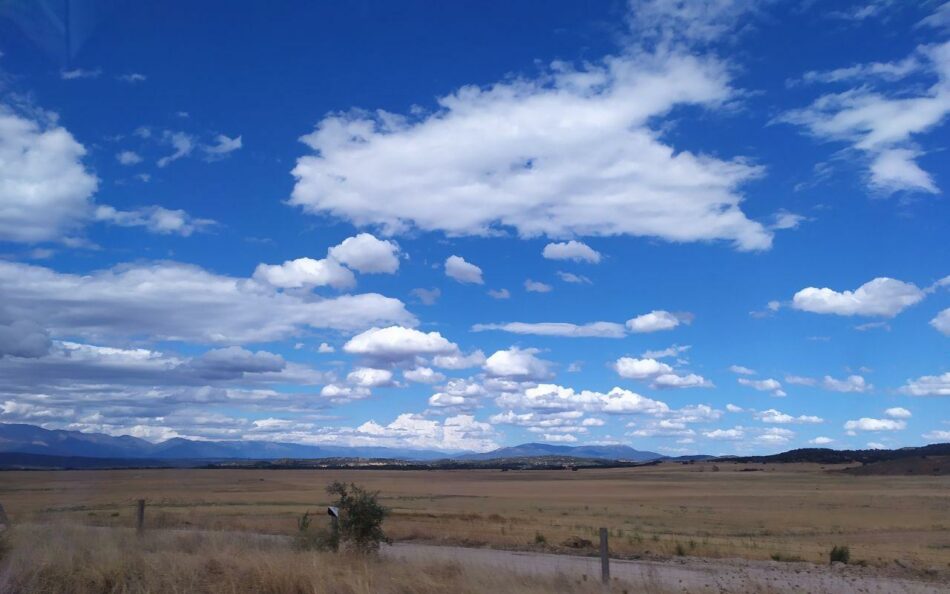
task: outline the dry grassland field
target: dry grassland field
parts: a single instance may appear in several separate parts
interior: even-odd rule
[[[848,545],[853,561],[880,567],[900,567],[943,572],[950,568],[950,476],[849,476],[819,465],[751,465],[718,462],[719,472],[709,463],[688,465],[672,464],[626,469],[563,471],[204,470],[37,471],[0,473],[0,501],[15,522],[41,523],[60,522],[107,526],[132,526],[136,498],[148,499],[146,525],[153,528],[189,527],[292,535],[299,516],[307,510],[323,513],[324,487],[334,480],[351,481],[382,492],[382,501],[392,512],[384,527],[393,540],[587,554],[566,544],[574,536],[597,543],[597,527],[609,527],[611,554],[616,557],[700,557],[793,560],[826,563],[832,545]]]

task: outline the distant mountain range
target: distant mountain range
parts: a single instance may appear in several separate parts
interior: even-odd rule
[[[640,451],[624,445],[590,446],[572,446],[529,443],[482,453],[423,450],[404,448],[328,446],[316,446],[264,441],[203,441],[175,438],[156,443],[130,436],[119,436],[63,430],[50,430],[27,424],[0,424],[0,453],[32,454],[68,458],[108,458],[112,464],[117,460],[148,460],[150,466],[161,460],[218,460],[235,459],[258,460],[337,458],[374,458],[419,461],[446,459],[477,461],[504,458],[523,458],[549,456],[641,462],[665,458],[654,452]]]
[[[0,423],[0,468],[96,468],[217,465],[229,461],[279,461],[269,466],[278,467],[285,463],[299,465],[306,460],[333,459],[347,467],[353,459],[386,460],[393,467],[407,467],[416,462],[443,467],[482,467],[482,462],[491,461],[497,466],[507,460],[514,467],[572,466],[594,464],[603,466],[604,461],[624,465],[657,461],[687,462],[713,459],[713,456],[697,455],[672,458],[622,445],[576,446],[529,443],[480,453],[377,447],[316,446],[264,441],[203,441],[175,438],[156,443],[130,436],[117,436],[61,430],[48,430],[33,425]],[[903,448],[892,450],[837,450],[818,448],[793,450],[776,455],[748,457],[723,456],[719,460],[749,463],[803,462],[829,464],[858,462],[866,464],[924,456],[950,456],[950,444],[933,444],[918,448]]]
[[[176,460],[193,459],[209,460],[232,459],[251,459],[262,460],[288,458],[300,459],[353,457],[358,458],[381,458],[415,460],[429,460],[450,457],[450,453],[440,451],[379,447],[314,446],[288,443],[257,441],[201,441],[177,438],[155,443],[131,436],[118,436],[62,430],[49,430],[26,424],[0,424],[0,452],[38,454],[51,456],[122,459]]]
[[[575,446],[555,445],[540,443],[528,443],[517,446],[506,447],[483,453],[475,453],[459,455],[453,458],[460,460],[486,460],[502,458],[516,458],[550,456],[558,456],[640,462],[661,459],[666,457],[654,452],[640,451],[625,445],[587,446]]]

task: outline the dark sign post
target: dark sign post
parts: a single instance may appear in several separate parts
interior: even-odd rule
[[[136,530],[140,535],[144,530],[145,499],[137,499],[136,516]]]

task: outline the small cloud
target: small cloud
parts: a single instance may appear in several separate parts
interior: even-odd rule
[[[116,156],[117,161],[121,164],[128,166],[137,164],[142,162],[142,157],[133,151],[126,150],[126,151],[119,152]]]
[[[214,144],[201,146],[209,160],[217,160],[223,158],[228,154],[242,148],[242,135],[232,138],[222,134],[215,136]]]
[[[177,132],[165,131],[162,138],[163,142],[169,145],[174,149],[173,153],[162,158],[157,161],[158,167],[163,168],[173,162],[189,155],[194,150],[194,138],[183,132]],[[138,130],[145,130],[147,135],[142,137],[147,139],[150,135],[147,128],[141,128]]]
[[[529,292],[546,293],[552,290],[551,286],[542,282],[527,279],[524,283],[525,290]]]
[[[674,345],[665,349],[657,350],[648,350],[641,354],[642,358],[659,359],[671,357],[676,357],[688,351],[691,347],[691,345]]]
[[[786,211],[779,211],[773,216],[774,222],[769,227],[770,229],[777,230],[795,229],[804,221],[808,220],[807,217]]]
[[[60,76],[62,80],[93,79],[97,78],[102,74],[102,70],[98,68],[91,70],[87,70],[79,68],[69,70],[60,71]]]
[[[441,295],[441,290],[438,288],[427,289],[423,288],[416,288],[409,292],[420,302],[425,305],[434,305],[438,300]]]
[[[565,282],[576,284],[591,284],[591,280],[585,276],[562,271],[558,271],[557,274],[560,279]]]
[[[663,310],[654,310],[649,313],[638,316],[627,321],[626,325],[629,330],[634,333],[649,333],[659,331],[670,330],[682,324],[691,324],[694,315],[687,313],[673,313]]]
[[[148,78],[144,75],[139,73],[129,73],[127,74],[119,75],[117,78],[118,80],[132,84],[143,82]]]
[[[503,288],[498,290],[490,290],[487,292],[490,297],[501,300],[510,298],[510,292],[506,289]]]
[[[855,330],[862,331],[866,331],[876,329],[880,329],[890,331],[891,329],[890,325],[886,322],[882,321],[875,322],[870,322],[861,324],[854,326]]]
[[[317,352],[325,354],[330,353],[335,353],[335,348],[326,342],[322,342],[317,348]]]
[[[885,411],[885,415],[891,418],[896,419],[907,419],[912,417],[912,413],[908,409],[900,407],[892,407],[894,408],[889,408]]]
[[[456,255],[452,255],[446,259],[444,266],[446,275],[460,283],[465,284],[484,284],[481,268],[468,262],[463,258]]]
[[[544,258],[555,260],[569,260],[580,262],[599,263],[602,257],[600,253],[581,242],[570,240],[572,241],[557,243],[549,243],[543,250],[542,254]]]

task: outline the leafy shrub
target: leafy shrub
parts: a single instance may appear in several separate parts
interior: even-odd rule
[[[360,553],[369,553],[377,550],[382,542],[389,542],[382,529],[382,524],[389,511],[378,502],[379,492],[370,492],[357,485],[337,481],[327,487],[326,492],[337,497],[333,505],[339,509],[339,516],[335,532],[331,540],[337,545],[333,548],[341,547]]]
[[[829,557],[831,563],[838,562],[846,564],[850,562],[850,551],[848,546],[840,546],[834,545],[830,552]]]

